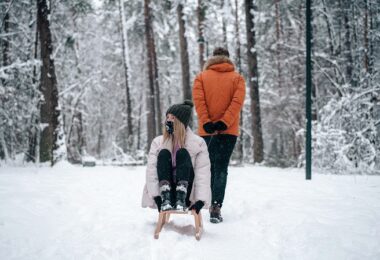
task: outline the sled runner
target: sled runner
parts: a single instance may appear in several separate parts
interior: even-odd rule
[[[195,238],[199,241],[201,237],[201,234],[203,230],[203,225],[201,212],[200,211],[198,215],[195,211],[196,210],[186,211],[181,211],[172,210],[168,211],[160,211],[159,216],[157,224],[154,235],[154,238],[157,239],[159,238],[159,235],[164,225],[169,222],[170,215],[173,214],[181,214],[192,215],[194,216],[195,228]]]

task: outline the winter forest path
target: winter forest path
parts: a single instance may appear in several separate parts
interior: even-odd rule
[[[194,239],[194,219],[173,215],[157,241],[153,237],[158,211],[140,208],[142,191],[145,179],[145,167],[108,167],[82,168],[61,163],[54,168],[19,167],[0,168],[0,259],[207,259],[380,259],[380,249],[378,245],[380,238],[380,176],[343,176],[315,174],[312,181],[304,181],[304,169],[285,169],[258,167],[230,168],[225,204],[222,210],[224,222],[216,225],[208,222],[208,212],[203,209],[204,229],[200,242]]]

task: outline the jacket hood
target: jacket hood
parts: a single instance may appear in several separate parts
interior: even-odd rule
[[[226,56],[216,55],[218,56],[213,56],[208,59],[205,64],[203,70],[211,69],[219,72],[227,72],[234,71],[235,69],[233,62]]]

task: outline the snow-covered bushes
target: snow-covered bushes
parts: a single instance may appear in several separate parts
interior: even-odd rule
[[[379,140],[379,133],[376,127],[376,117],[375,109],[377,105],[375,95],[375,91],[364,94],[354,94],[348,95],[339,99],[335,98],[330,100],[327,105],[322,108],[320,112],[321,117],[314,129],[314,136],[313,157],[314,165],[318,168],[327,169],[336,173],[350,173],[369,174],[380,173],[378,157],[380,156],[378,140]]]

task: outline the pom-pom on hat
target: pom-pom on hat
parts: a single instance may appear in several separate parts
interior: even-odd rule
[[[180,122],[184,124],[185,128],[187,127],[190,121],[192,113],[192,110],[194,105],[192,101],[190,100],[185,100],[184,102],[180,104],[176,104],[169,107],[166,113],[166,115],[171,114],[175,116]]]

